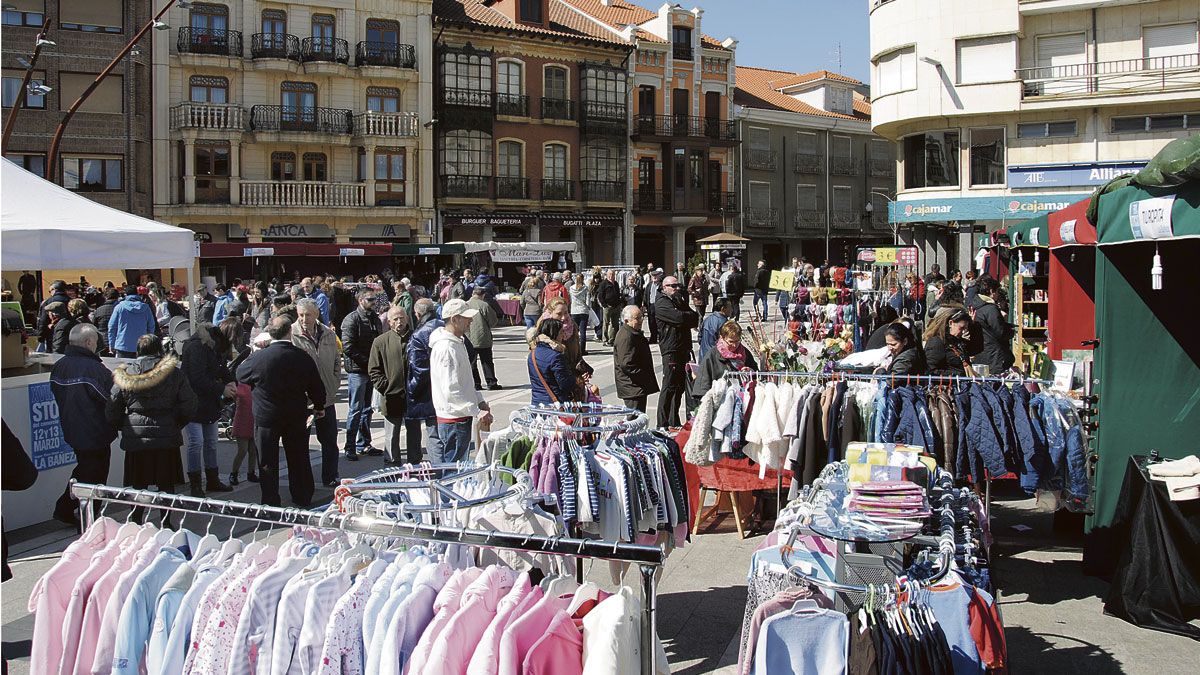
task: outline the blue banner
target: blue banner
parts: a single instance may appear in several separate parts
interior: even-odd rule
[[[903,199],[889,204],[889,223],[1022,220],[1041,216],[1058,210],[1089,197],[1089,193],[1073,194],[1052,194],[926,199]]]
[[[1030,189],[1054,187],[1100,186],[1115,178],[1140,171],[1148,163],[1143,160],[1137,161],[1026,165],[1008,166],[1008,186],[1012,189]]]
[[[59,409],[48,382],[31,384],[28,389],[30,412],[30,454],[35,467],[41,471],[76,463],[77,459],[73,450],[65,441],[59,420]]]

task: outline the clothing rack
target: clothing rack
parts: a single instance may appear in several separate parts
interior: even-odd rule
[[[1010,384],[1022,384],[1031,383],[1041,385],[1052,385],[1053,381],[1033,378],[1014,378],[995,376],[939,375],[922,375],[862,374],[834,371],[827,373],[820,372],[780,371],[773,372],[763,371],[739,371],[726,373],[723,377],[742,381],[766,379],[789,380],[815,379],[824,382],[847,381],[889,381],[894,386],[898,384],[928,383],[933,384],[981,383],[994,382]]]
[[[656,572],[666,559],[663,548],[656,546],[567,537],[549,537],[400,522],[371,514],[314,511],[212,499],[97,484],[80,483],[72,480],[69,487],[72,495],[81,502],[85,530],[92,525],[95,516],[91,507],[93,501],[242,520],[277,526],[300,526],[373,536],[398,538],[499,549],[631,563],[639,566],[644,597],[640,642],[642,675],[655,674],[656,604]]]
[[[527,406],[516,411],[510,416],[510,425],[531,433],[542,432],[602,433],[617,432],[627,433],[649,429],[649,421],[645,414],[632,408],[591,403],[562,403]],[[604,422],[587,424],[594,418],[621,418],[608,423]],[[571,417],[569,423],[562,418]]]
[[[340,510],[350,510],[360,513],[373,511],[382,516],[386,510],[397,509],[399,513],[438,514],[449,509],[469,508],[528,494],[531,488],[529,477],[526,472],[495,464],[487,465],[460,462],[445,464],[411,464],[374,471],[354,479],[346,479],[335,489],[334,500]],[[514,484],[499,492],[476,498],[465,498],[448,485],[488,472],[500,472],[513,476]],[[430,504],[408,504],[397,505],[380,502],[369,505],[354,496],[377,492],[405,492],[410,491],[429,491]]]

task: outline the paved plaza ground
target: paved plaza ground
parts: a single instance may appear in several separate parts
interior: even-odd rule
[[[1106,583],[1081,573],[1082,536],[1055,530],[1053,516],[1035,511],[1033,502],[1012,486],[999,485],[995,491],[993,513],[993,579],[997,583],[1013,673],[1105,675],[1109,673],[1194,673],[1200,660],[1200,644],[1189,639],[1139,628],[1103,614],[1101,605]],[[700,533],[691,544],[672,553],[661,576],[658,600],[658,627],[674,673],[734,673],[743,610],[748,562],[765,531],[741,540],[728,516]],[[53,564],[75,535],[67,528],[53,521],[9,533],[14,578],[1,586],[3,654],[13,675],[28,674],[28,656],[34,619],[26,607],[29,592],[37,578]],[[505,390],[487,394],[500,421],[530,400],[523,328],[499,329],[495,346],[499,379]],[[615,402],[611,349],[591,343],[588,357],[606,401]],[[381,458],[365,458],[356,464],[342,464],[343,477],[381,467]],[[243,482],[228,499],[259,502],[258,485]],[[222,442],[218,452],[225,476],[234,452],[232,443]],[[329,501],[331,489],[318,488],[317,503]],[[382,424],[376,419],[376,445],[382,447]],[[313,438],[311,460],[319,467],[319,450]],[[338,418],[344,420],[346,403],[343,389]],[[40,485],[34,489],[59,489]],[[1022,524],[1032,529],[1013,529]]]

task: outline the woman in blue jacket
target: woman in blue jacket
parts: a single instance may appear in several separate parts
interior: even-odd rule
[[[565,346],[558,341],[563,328],[563,323],[556,319],[543,319],[539,325],[538,333],[528,359],[532,404],[548,404],[578,400],[576,380],[565,358]]]

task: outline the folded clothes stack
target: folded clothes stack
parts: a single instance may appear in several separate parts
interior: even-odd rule
[[[883,517],[905,519],[922,519],[928,517],[931,513],[922,487],[910,481],[878,481],[862,483],[852,487],[848,505],[849,510],[871,517]]]
[[[1191,455],[1182,459],[1157,463],[1148,465],[1147,470],[1152,479],[1165,481],[1171,501],[1180,501],[1200,499],[1200,459],[1195,455]]]

